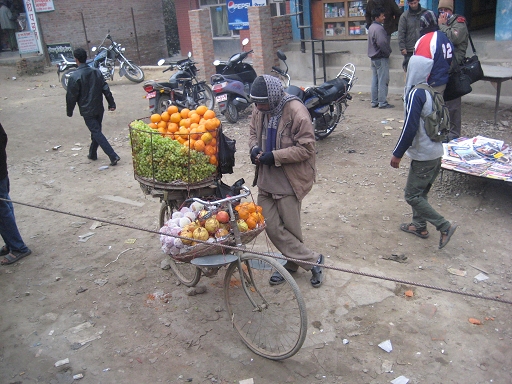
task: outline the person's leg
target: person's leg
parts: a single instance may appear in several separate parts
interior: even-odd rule
[[[457,138],[461,136],[461,96],[459,98],[445,102],[445,103],[448,108],[450,117],[451,129],[449,135],[450,140]]]
[[[91,143],[89,153],[90,155],[94,155],[99,145],[105,153],[110,159],[112,161],[118,156],[106,138],[101,131],[102,127],[101,126],[103,114],[91,117],[84,115],[84,121],[91,133]]]
[[[11,51],[18,50],[16,36],[15,37],[16,30],[14,29],[9,29],[7,30],[9,41],[9,43]]]
[[[452,225],[430,205],[426,197],[441,168],[441,158],[428,161],[411,161],[408,177],[405,190],[405,200],[411,207],[413,211],[413,219],[412,223],[419,228],[426,227],[426,222],[430,222],[439,231],[445,231]]]
[[[13,206],[10,201],[0,200],[0,234],[10,252],[27,253],[29,250],[23,241],[18,229],[15,219]],[[0,181],[0,198],[10,200],[9,193],[9,179],[7,177]]]
[[[266,232],[270,240],[275,246],[284,256],[313,263],[317,262],[319,255],[318,253],[310,250],[303,243],[301,226],[300,211],[301,203],[293,196],[289,196],[276,200],[269,196],[258,194],[258,205],[262,206],[266,227]],[[291,270],[295,270],[298,266],[288,261],[286,267]],[[313,265],[296,263],[306,270],[310,270]]]
[[[371,84],[371,103],[372,107],[377,107],[378,105],[378,76],[377,71],[376,60],[371,60],[372,79]]]
[[[389,58],[381,58],[380,61],[380,65],[378,69],[378,102],[380,108],[388,104],[387,99],[388,92],[389,74]]]

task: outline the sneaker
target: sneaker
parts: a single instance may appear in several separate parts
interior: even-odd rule
[[[116,155],[114,159],[111,159],[111,161],[110,165],[113,166],[117,165],[118,161],[120,161],[120,157]]]
[[[372,104],[371,107],[373,108],[377,108],[378,106],[378,104]]]
[[[382,106],[377,107],[380,109],[384,109],[393,108],[396,106],[390,104],[386,104]]]

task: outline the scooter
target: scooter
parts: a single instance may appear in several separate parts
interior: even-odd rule
[[[239,113],[252,104],[250,97],[250,92],[253,81],[256,79],[257,75],[252,65],[243,61],[253,50],[245,51],[232,55],[228,61],[215,60],[213,64],[216,68],[216,74],[211,76],[211,84],[219,110],[226,118],[229,123],[236,123],[239,117]],[[243,48],[250,42],[247,38],[242,41]]]
[[[355,77],[356,67],[351,63],[345,64],[335,78],[324,83],[319,86],[310,87],[303,89],[296,86],[290,85],[291,80],[286,62],[287,56],[279,49],[277,53],[278,58],[284,63],[286,70],[276,67],[272,67],[272,71],[287,79],[285,82],[285,92],[296,96],[301,99],[308,110],[313,121],[315,136],[317,140],[322,140],[329,136],[334,130],[341,118],[344,114],[344,110],[348,107],[347,101],[353,99],[349,93],[357,78]]]
[[[191,52],[188,52],[188,58],[176,62],[166,63],[170,66],[162,72],[178,69],[170,78],[168,82],[157,82],[153,80],[146,81],[143,85],[143,88],[147,93],[145,97],[149,102],[149,108],[152,113],[163,113],[171,105],[176,105],[180,111],[184,108],[193,109],[200,105],[204,105],[209,109],[213,110],[215,101],[214,102],[212,90],[204,80],[199,81],[196,76],[199,69],[195,66],[196,62],[193,61]],[[158,60],[159,67],[166,64],[165,59]]]

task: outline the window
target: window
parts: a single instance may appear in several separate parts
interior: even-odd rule
[[[271,16],[282,16],[286,15],[286,5],[285,1],[275,1],[270,0]]]
[[[239,36],[239,30],[229,30],[228,23],[227,8],[225,0],[200,0],[200,8],[209,8],[210,12],[212,33],[212,37],[215,39],[230,38],[234,37]]]

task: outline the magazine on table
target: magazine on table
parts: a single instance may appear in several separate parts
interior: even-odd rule
[[[455,146],[451,148],[462,160],[470,164],[481,164],[486,163],[486,159],[481,157],[472,147],[460,146]]]

